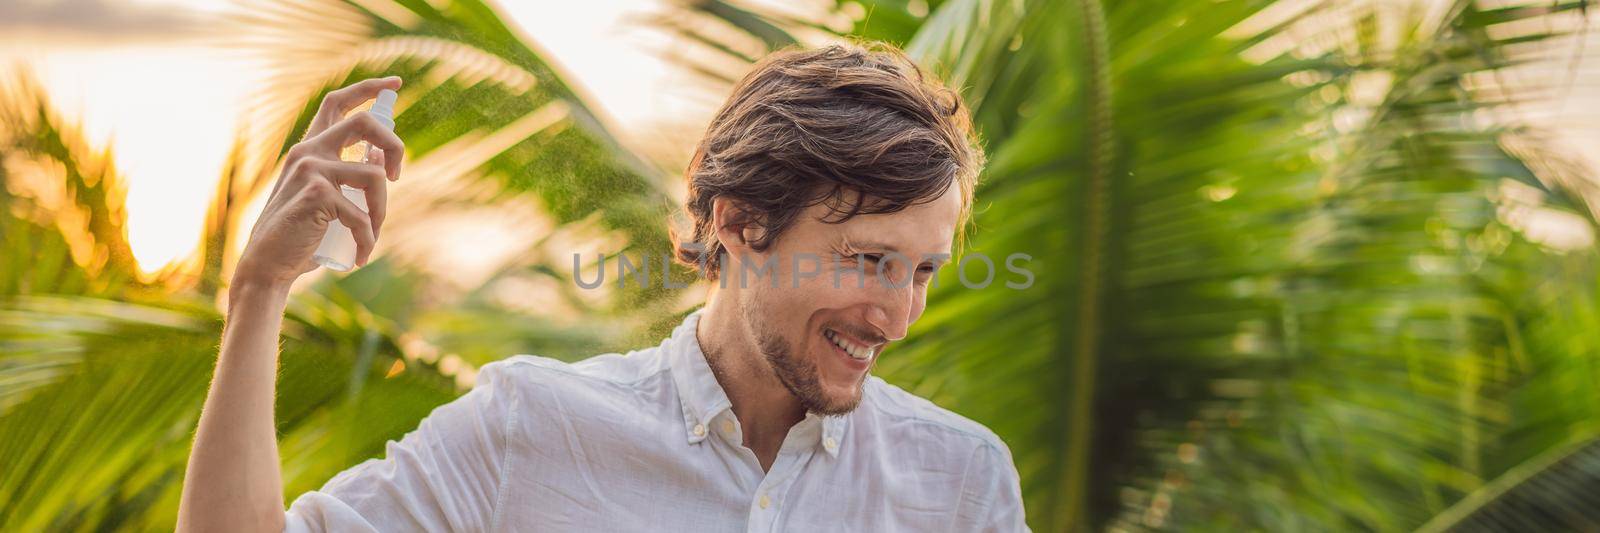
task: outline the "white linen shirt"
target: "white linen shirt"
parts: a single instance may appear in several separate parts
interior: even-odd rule
[[[369,460],[334,477],[320,490],[300,495],[286,513],[286,532],[357,531],[1026,531],[1017,474],[1008,448],[986,428],[871,376],[864,384],[863,399],[854,412],[833,418],[809,414],[789,431],[769,472],[763,472],[754,453],[742,445],[741,429],[725,393],[708,366],[696,337],[697,311],[658,346],[623,354],[604,354],[574,364],[521,355],[484,366],[473,391],[433,412],[399,442],[388,442],[385,458]]]

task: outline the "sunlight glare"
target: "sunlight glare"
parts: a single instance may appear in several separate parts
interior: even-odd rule
[[[32,65],[57,107],[70,120],[81,121],[89,141],[98,148],[110,147],[127,185],[127,207],[130,245],[142,271],[149,273],[189,255],[197,247],[204,224],[204,216],[234,139],[238,101],[247,92],[249,68],[216,52],[192,47],[127,46],[58,49],[50,51]]]

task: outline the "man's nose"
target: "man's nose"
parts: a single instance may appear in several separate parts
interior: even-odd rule
[[[900,340],[906,336],[910,320],[910,313],[914,296],[914,289],[909,283],[901,287],[895,287],[893,283],[880,286],[879,294],[869,306],[867,317],[868,323],[875,328],[890,341]]]

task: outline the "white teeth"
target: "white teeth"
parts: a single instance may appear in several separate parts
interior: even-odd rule
[[[824,335],[837,346],[855,359],[862,360],[869,359],[873,354],[873,350],[870,348],[858,346],[835,334],[830,330],[825,330]]]

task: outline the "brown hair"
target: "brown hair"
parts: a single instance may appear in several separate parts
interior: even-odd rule
[[[983,157],[958,94],[929,79],[901,51],[880,43],[866,47],[851,44],[773,53],[759,62],[735,87],[732,95],[713,119],[687,170],[688,194],[686,209],[693,224],[692,240],[676,242],[678,260],[699,266],[707,277],[716,280],[719,260],[725,252],[713,226],[713,201],[719,196],[738,201],[764,231],[749,245],[763,251],[807,208],[826,201],[834,213],[823,220],[835,224],[860,214],[889,213],[939,198],[952,184],[960,188],[965,220]]]

